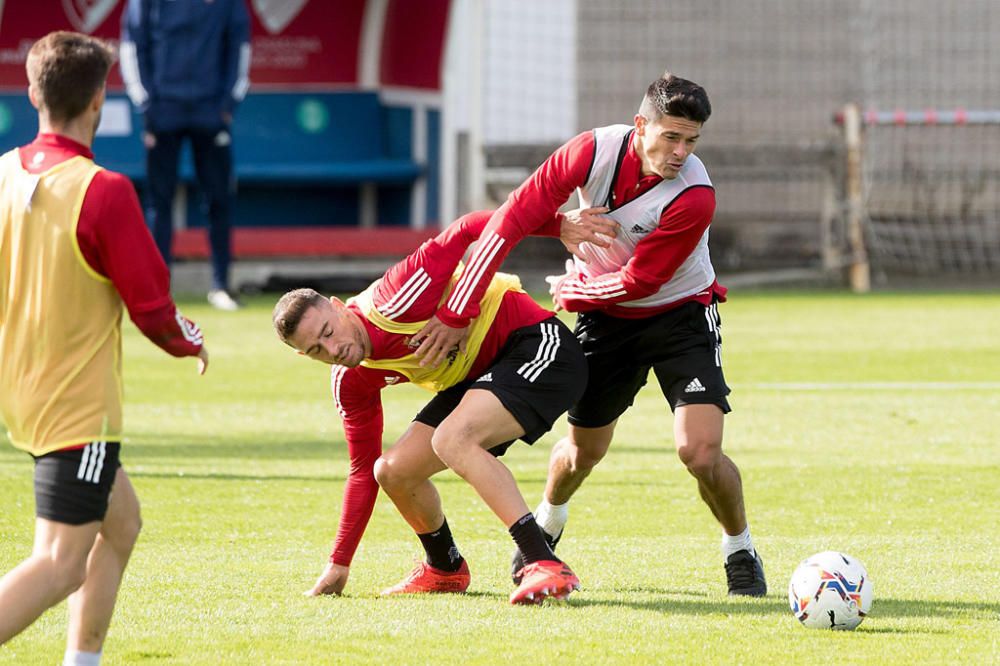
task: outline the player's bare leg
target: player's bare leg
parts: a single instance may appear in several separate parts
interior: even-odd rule
[[[727,534],[736,535],[744,531],[747,527],[740,473],[731,459],[722,452],[724,414],[718,406],[710,404],[695,404],[678,407],[675,414],[674,427],[675,444],[678,455],[690,474],[697,480],[700,494]]]
[[[420,563],[399,583],[382,591],[383,595],[423,593],[447,593],[464,592],[470,584],[469,568],[453,539],[445,518],[440,497],[429,477],[447,468],[434,452],[431,444],[434,428],[422,423],[414,422],[392,448],[385,452],[375,465],[374,474],[381,487],[390,497],[400,513],[414,530],[423,545],[427,560]]]
[[[753,545],[746,517],[740,473],[733,461],[722,452],[724,414],[718,406],[709,404],[695,404],[678,407],[675,414],[674,429],[675,443],[678,455],[692,476],[696,478],[701,496],[723,528],[724,532],[722,548],[730,595],[764,596],[767,589],[762,562]]]
[[[523,427],[503,406],[499,399],[489,391],[475,389],[467,392],[458,407],[440,425],[435,432],[432,441],[434,451],[443,462],[471,485],[507,527],[530,512],[509,469],[485,449],[524,435]]]
[[[433,447],[439,458],[471,485],[505,525],[523,555],[524,564],[519,577],[519,586],[510,597],[511,604],[539,603],[547,597],[566,598],[574,590],[579,588],[579,581],[570,568],[558,559],[547,544],[512,475],[506,466],[488,452],[489,448],[524,435],[524,429],[493,393],[475,389],[467,392],[458,407],[438,428],[432,440]]]
[[[555,549],[568,519],[568,502],[593,469],[605,456],[611,443],[617,419],[610,424],[595,428],[587,428],[570,425],[566,436],[558,441],[551,452],[546,486],[542,500],[534,512],[535,518],[550,547]],[[516,585],[521,583],[520,571],[524,566],[523,555],[519,549],[512,554],[511,569],[512,579]]]
[[[80,525],[70,525],[36,517],[35,540],[32,554],[0,579],[0,645],[15,636],[37,619],[44,611],[60,602],[83,584],[86,574],[87,559],[101,525],[96,521]]]
[[[448,467],[434,453],[431,442],[435,428],[414,421],[400,438],[375,464],[375,477],[381,487],[389,496],[405,520],[418,534],[432,531],[441,527],[444,517],[440,497],[430,477]]]
[[[587,428],[569,425],[567,436],[558,441],[551,452],[545,492],[545,498],[551,505],[561,505],[567,503],[594,468],[605,456],[611,443],[617,419],[608,425],[596,428]]]
[[[118,468],[113,486],[106,515],[87,562],[87,571],[84,583],[69,598],[69,625],[67,649],[93,653],[100,652],[109,627],[122,577],[141,528],[139,501],[124,469]]]

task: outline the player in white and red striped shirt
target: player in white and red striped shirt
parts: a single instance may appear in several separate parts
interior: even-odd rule
[[[653,369],[674,415],[674,436],[677,453],[697,481],[701,495],[723,527],[723,553],[730,594],[765,595],[764,570],[749,535],[738,468],[722,451],[723,415],[730,410],[721,364],[718,303],[725,300],[726,290],[717,283],[708,250],[708,232],[715,208],[715,193],[705,167],[692,152],[712,108],[702,87],[668,73],[650,85],[632,125],[612,125],[578,135],[559,148],[494,214],[453,293],[417,337],[423,342],[419,354],[435,363],[447,347],[464,337],[467,321],[476,315],[477,298],[512,247],[550,217],[576,190],[584,208],[570,216],[585,222],[603,214],[620,223],[617,236],[606,249],[587,244],[565,274],[549,279],[557,307],[580,313],[575,331],[587,354],[590,379],[586,393],[569,412],[570,430],[553,450],[545,496],[536,516],[554,545],[566,521],[566,503],[609,448],[617,422]]]

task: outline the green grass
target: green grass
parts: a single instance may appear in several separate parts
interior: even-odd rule
[[[270,296],[235,314],[217,313],[195,302],[181,305],[203,327],[211,353],[209,373],[199,379],[192,360],[168,359],[129,326],[126,335],[127,428],[124,461],[143,504],[145,527],[126,578],[106,648],[105,664],[742,663],[1000,663],[1000,388],[1000,299],[991,294],[956,295],[738,294],[723,307],[724,359],[735,411],[727,420],[726,449],[742,470],[752,530],[765,562],[772,594],[761,600],[739,600],[726,597],[716,526],[672,449],[669,409],[650,385],[622,421],[610,454],[574,499],[569,529],[558,551],[577,571],[585,588],[567,603],[527,608],[508,606],[510,541],[502,526],[467,486],[448,471],[438,479],[449,521],[474,574],[469,595],[380,600],[376,592],[402,578],[421,551],[417,541],[385,497],[381,497],[355,563],[345,598],[303,598],[324,564],[336,525],[346,469],[345,443],[328,393],[326,368],[293,355],[270,333]],[[790,614],[785,597],[787,581],[800,559],[826,548],[849,552],[866,564],[875,586],[873,613],[856,632],[844,634],[805,630]],[[29,553],[33,524],[30,459],[6,444],[0,447],[0,568],[6,572]],[[66,612],[62,604],[0,650],[2,664],[58,664],[64,647]],[[562,422],[533,448],[518,444],[506,457],[532,507],[541,493],[549,447],[566,428]],[[386,443],[393,441],[428,395],[409,386],[386,390]]]

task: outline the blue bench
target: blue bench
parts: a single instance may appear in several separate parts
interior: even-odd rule
[[[239,226],[404,225],[410,224],[410,191],[427,169],[412,158],[412,117],[407,111],[384,106],[375,92],[346,91],[333,93],[251,93],[238,110],[234,124],[234,169],[241,188],[234,222]],[[130,176],[141,191],[145,180],[145,155],[141,140],[142,120],[121,94],[109,96],[108,120],[115,114],[126,133],[98,136],[93,147],[98,164]],[[0,128],[0,137],[5,149],[31,141],[37,130],[36,115],[25,94],[0,95]],[[181,156],[180,177],[185,184],[194,182],[194,172],[188,149]],[[193,227],[204,224],[195,196],[189,198],[187,216]]]
[[[409,158],[409,147],[387,146],[387,115],[375,93],[271,94],[251,94],[239,108],[233,128],[236,178],[245,183],[411,183],[422,174],[422,167]],[[105,167],[124,173],[140,184],[145,178],[144,152],[141,142],[141,117],[133,112],[131,133],[126,136],[100,136],[95,142],[95,153]],[[190,159],[182,159],[181,176],[190,181],[194,174]]]

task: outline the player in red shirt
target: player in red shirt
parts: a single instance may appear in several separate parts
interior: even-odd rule
[[[551,543],[557,542],[566,521],[566,503],[609,448],[618,418],[627,410],[652,369],[674,414],[674,440],[677,453],[697,482],[700,494],[723,528],[723,555],[730,594],[759,596],[767,593],[763,567],[749,534],[739,470],[722,449],[724,414],[730,411],[721,364],[721,337],[717,303],[725,301],[726,290],[717,283],[708,250],[708,232],[715,208],[715,193],[705,167],[692,152],[712,109],[702,87],[668,73],[650,85],[632,125],[612,125],[580,134],[559,148],[493,215],[455,290],[416,338],[421,344],[417,354],[432,364],[440,361],[445,350],[465,338],[468,319],[477,315],[477,298],[512,246],[547,220],[576,189],[584,209],[572,217],[586,221],[603,214],[619,223],[619,233],[609,247],[581,246],[583,258],[550,281],[556,306],[579,314],[575,331],[587,355],[590,379],[586,393],[569,412],[570,433],[553,448],[545,497],[536,514]],[[515,553],[515,573],[521,560]]]
[[[351,464],[334,552],[311,594],[340,593],[346,584],[351,560],[370,517],[380,484],[422,541],[427,557],[402,583],[385,590],[384,594],[465,591],[470,581],[468,567],[455,545],[430,476],[449,467],[469,482],[502,521],[525,556],[521,584],[511,597],[511,603],[538,603],[547,596],[566,598],[579,584],[575,574],[552,553],[507,468],[498,459],[517,438],[534,443],[578,397],[585,382],[585,360],[573,335],[551,312],[540,307],[523,291],[515,277],[496,273],[478,300],[478,316],[471,321],[468,338],[448,352],[446,362],[432,366],[416,359],[413,338],[455,286],[455,271],[468,247],[479,238],[490,212],[467,214],[394,267],[362,293],[344,303],[306,288],[284,294],[274,309],[274,326],[280,338],[305,356],[333,365],[330,387],[343,421]],[[380,392],[384,387],[410,381],[437,393],[394,446],[382,455],[383,422]],[[553,215],[540,231],[547,236],[558,232],[559,218]]]
[[[173,356],[198,356],[200,374],[206,370],[208,357],[199,328],[178,312],[170,296],[168,271],[146,227],[133,186],[127,178],[95,166],[91,148],[104,100],[104,83],[114,56],[108,45],[77,33],[55,32],[34,43],[26,58],[30,100],[38,111],[39,134],[32,143],[0,156],[0,349],[4,364],[0,377],[0,404],[12,444],[31,453],[35,462],[36,525],[33,553],[0,579],[0,644],[29,626],[42,613],[68,596],[69,626],[65,664],[98,664],[114,608],[117,592],[141,525],[139,502],[119,459],[121,439],[121,305],[145,335]]]

